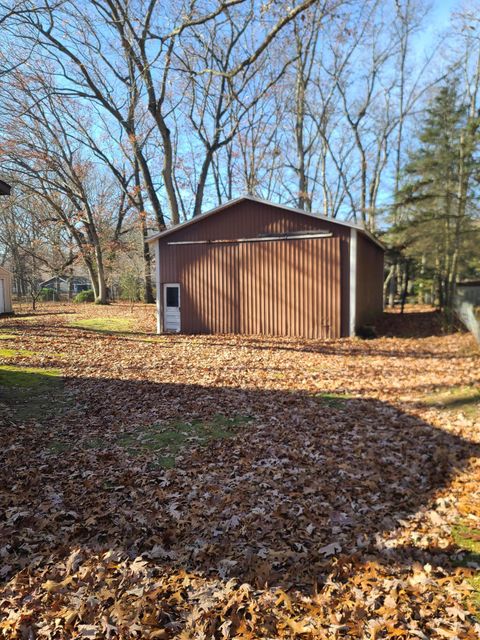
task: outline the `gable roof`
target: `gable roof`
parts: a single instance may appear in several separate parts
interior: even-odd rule
[[[52,276],[49,278],[39,283],[41,287],[41,285],[48,283],[52,281],[58,280],[66,283],[67,281],[67,279],[65,277],[56,275],[57,276]]]
[[[41,287],[41,285],[46,284],[52,281],[56,281],[57,280],[66,284],[70,281],[71,283],[82,284],[90,284],[89,278],[82,276],[73,276],[69,277],[65,276],[55,275],[39,283]]]
[[[384,245],[372,234],[362,226],[355,223],[339,220],[322,215],[308,212],[301,209],[267,201],[250,195],[244,195],[231,200],[185,222],[174,226],[170,228],[152,235],[147,238],[147,242],[152,242],[158,239],[163,238],[180,230],[216,214],[241,202],[248,201],[254,202],[296,213],[309,218],[318,219],[357,230],[363,234],[383,250],[385,250]]]

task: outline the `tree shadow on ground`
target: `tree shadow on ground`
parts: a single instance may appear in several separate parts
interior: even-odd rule
[[[74,315],[78,312],[74,311],[44,311],[30,310],[32,311],[21,312],[15,311],[13,318],[14,319],[33,318],[45,316],[70,315]]]
[[[143,554],[146,561],[162,567],[201,572],[226,579],[232,576],[261,588],[267,584],[311,592],[312,586],[322,582],[338,554],[378,554],[378,536],[391,533],[408,517],[425,508],[480,451],[479,446],[429,424],[386,403],[374,400],[341,399],[301,392],[158,383],[132,380],[78,378],[67,383],[75,407],[48,421],[26,420],[19,429],[14,412],[4,417],[0,434],[1,454],[0,547],[2,551],[2,577],[7,580],[23,569],[30,577],[43,566],[67,559],[75,547],[88,548],[92,553],[114,548],[132,559]],[[174,451],[175,467],[166,469],[163,461],[170,443],[162,434],[180,424],[202,423],[206,428],[221,417],[226,433],[201,439],[196,430]],[[157,433],[159,446],[151,447],[145,431]]]

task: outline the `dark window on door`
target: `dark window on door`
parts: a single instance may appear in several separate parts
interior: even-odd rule
[[[166,306],[169,307],[178,307],[179,305],[179,288],[175,286],[176,287],[167,287],[166,290]]]

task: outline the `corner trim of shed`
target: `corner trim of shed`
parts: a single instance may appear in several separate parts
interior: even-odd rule
[[[349,314],[349,333],[350,337],[355,336],[356,320],[356,291],[357,269],[357,229],[351,227],[350,232],[350,281]]]
[[[162,319],[161,310],[162,312],[161,297],[162,293],[161,288],[160,260],[160,244],[158,240],[155,243],[155,268],[156,290],[156,309],[157,331],[157,335],[162,333]]]

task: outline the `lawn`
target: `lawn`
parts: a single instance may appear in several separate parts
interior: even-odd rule
[[[480,417],[478,413],[480,354],[471,336],[463,333],[443,334],[438,316],[425,311],[385,318],[382,337],[371,340],[320,341],[262,337],[154,335],[154,311],[151,306],[42,305],[37,313],[0,320],[0,384],[0,638],[253,638],[472,639],[480,637],[478,546],[480,526]]]
[[[79,320],[72,320],[70,323],[71,326],[83,329],[108,333],[119,333],[131,331],[134,325],[134,319],[122,317],[121,318],[115,317],[95,317],[93,318],[86,318]]]

